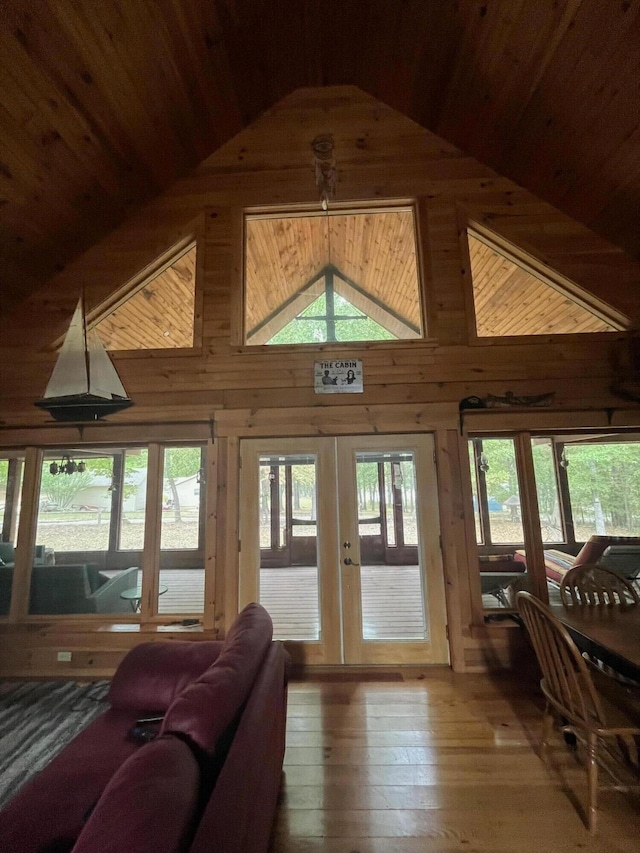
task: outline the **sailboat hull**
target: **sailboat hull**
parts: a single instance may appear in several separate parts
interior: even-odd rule
[[[132,401],[128,398],[120,397],[106,398],[87,393],[55,397],[47,397],[37,401],[34,405],[49,412],[56,421],[72,422],[76,421],[81,422],[94,421],[123,410],[133,405]]]

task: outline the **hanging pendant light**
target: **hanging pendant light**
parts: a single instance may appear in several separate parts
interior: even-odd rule
[[[95,330],[87,330],[84,298],[82,295],[79,300],[43,398],[35,402],[36,406],[50,413],[56,421],[90,422],[115,413],[133,405],[124,388],[116,370]]]

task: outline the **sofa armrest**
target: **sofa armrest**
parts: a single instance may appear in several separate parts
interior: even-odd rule
[[[120,598],[120,593],[126,590],[138,586],[138,567],[130,567],[111,578],[97,588],[87,599],[91,602],[90,611],[98,613],[120,613],[130,611],[130,606],[126,601]]]

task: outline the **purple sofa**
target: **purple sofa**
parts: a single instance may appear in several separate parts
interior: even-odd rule
[[[266,853],[277,804],[284,755],[288,656],[279,642],[272,642],[272,623],[267,611],[256,603],[243,609],[223,642],[179,642],[139,644],[126,655],[113,678],[109,692],[110,708],[68,744],[42,772],[24,786],[0,813],[0,850],[10,853],[198,853]],[[129,733],[138,718],[163,715],[157,737],[143,745]]]

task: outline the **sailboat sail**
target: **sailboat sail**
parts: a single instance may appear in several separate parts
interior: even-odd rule
[[[44,398],[68,396],[74,394],[87,393],[89,389],[86,361],[84,357],[85,346],[84,339],[84,320],[82,308],[82,301],[80,300],[76,308],[52,374],[44,394]]]
[[[132,405],[117,373],[96,331],[91,329],[87,334],[82,297],[78,303],[44,396],[35,405],[49,412],[56,420],[77,421],[97,420],[106,415],[115,413]]]
[[[89,357],[89,393],[98,396],[109,399],[115,396],[126,398],[127,394],[117,373],[95,329],[91,329],[87,335],[87,341]]]

